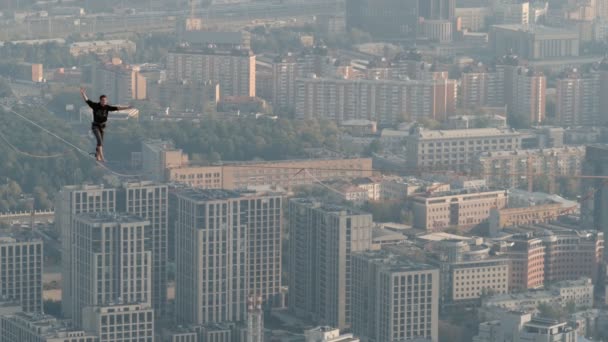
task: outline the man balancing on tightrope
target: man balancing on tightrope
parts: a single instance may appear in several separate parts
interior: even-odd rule
[[[108,117],[109,112],[128,109],[132,109],[132,106],[116,106],[108,105],[107,96],[105,95],[101,95],[98,103],[92,101],[87,97],[85,89],[81,87],[80,90],[81,95],[85,101],[93,111],[93,120],[91,129],[96,139],[97,144],[96,148],[95,157],[97,161],[104,161],[103,148],[102,150],[103,144],[104,131]]]

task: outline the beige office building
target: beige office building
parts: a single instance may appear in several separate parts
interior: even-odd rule
[[[293,199],[288,203],[289,261],[289,309],[298,316],[342,329],[350,328],[353,308],[351,300],[353,287],[352,253],[369,250],[371,246],[372,219],[371,215],[340,206],[323,204],[314,200],[306,199]]]
[[[477,299],[487,293],[497,293],[502,294],[508,292],[509,279],[509,261],[506,259],[489,259],[481,261],[468,261],[452,265],[452,282],[453,286],[452,291],[452,298],[455,300],[460,300]]]
[[[491,256],[489,245],[480,244],[476,241],[446,240],[437,243],[433,248],[438,254],[437,264],[441,267],[441,284],[440,288],[442,301],[446,303],[451,302],[474,301],[486,294],[503,294],[508,292],[509,286],[509,272],[510,262],[508,258]]]
[[[176,149],[172,143],[158,140],[151,140],[142,143],[142,166],[145,178],[159,182],[174,182],[186,184],[193,187],[208,189],[225,189],[232,190],[258,186],[275,186],[288,188],[300,185],[312,184],[316,182],[332,179],[343,179],[373,176],[372,158],[320,159],[287,160],[260,162],[240,162],[229,163],[219,166],[201,166],[189,165],[188,158],[181,149]]]
[[[95,212],[114,212],[116,208],[116,193],[115,189],[105,188],[100,185],[83,185],[81,186],[66,186],[61,189],[55,202],[55,223],[59,230],[61,235],[62,277],[62,312],[65,317],[73,318],[72,308],[73,292],[73,271],[75,266],[74,253],[75,226],[73,221],[75,216],[82,213]]]
[[[86,213],[78,215],[74,218],[73,276],[72,281],[73,300],[72,304],[73,320],[77,326],[82,327],[84,323],[83,318],[83,310],[90,306],[102,306],[121,301],[125,303],[138,303],[151,305],[152,292],[151,283],[152,262],[150,222],[136,217],[123,214],[103,212],[105,213]]]
[[[496,208],[501,209],[507,207],[508,196],[507,192],[503,190],[497,191],[475,191],[466,189],[464,190],[458,190],[445,193],[434,193],[415,196],[411,198],[412,209],[414,218],[413,224],[415,228],[437,231],[452,227],[465,228],[471,228],[484,222],[489,218],[491,209]]]
[[[490,212],[489,224],[490,228],[490,233],[494,232],[498,233],[503,228],[507,227],[532,224],[549,222],[556,219],[564,210],[562,204],[558,203],[548,203],[546,204],[534,205],[523,207],[508,208],[498,209],[492,208]]]
[[[281,291],[281,236],[282,204],[279,196],[221,190],[185,189],[176,192],[176,298],[175,302],[178,321],[191,324],[204,324],[226,322],[237,322],[245,319],[248,297],[251,292],[260,296],[271,306]]]
[[[71,326],[69,321],[62,321],[52,316],[39,313],[27,313],[20,312],[9,315],[4,315],[0,317],[0,322],[1,326],[0,333],[0,341],[5,342],[99,342],[99,338],[93,333],[75,329]]]
[[[404,256],[394,255],[385,251],[354,253],[352,260],[353,269],[352,292],[352,329],[355,334],[367,340],[393,342],[398,342],[419,338],[434,342],[438,342],[439,282],[439,270],[433,266],[415,263]]]
[[[413,169],[427,170],[432,169],[467,170],[476,156],[486,151],[496,151],[520,149],[521,145],[520,133],[510,129],[489,128],[457,130],[430,130],[418,127],[407,139],[408,166]]]
[[[27,238],[16,238],[5,236],[0,237],[0,255],[2,256],[0,260],[0,295],[4,298],[10,298],[20,302],[23,312],[43,313],[42,296],[43,253],[43,243],[40,239],[31,237]]]
[[[222,166],[186,166],[178,168],[172,168],[168,170],[169,177],[167,180],[186,184],[198,188],[221,189],[240,189],[257,186],[277,186],[287,188],[302,185],[306,185],[330,179],[363,177],[372,175],[372,158],[356,158],[354,159],[325,159],[293,160],[270,162],[257,162],[236,164],[229,164]]]
[[[224,51],[220,49],[210,49],[205,51],[182,49],[169,52],[167,59],[167,66],[168,72],[166,77],[170,80],[188,80],[192,82],[219,84],[221,97],[230,96],[237,96],[256,97],[256,56],[252,54],[249,50],[240,50]]]

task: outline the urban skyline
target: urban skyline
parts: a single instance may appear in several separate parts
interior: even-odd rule
[[[608,251],[605,247],[608,205],[608,0],[207,0],[11,1],[0,1],[0,342],[541,342],[608,341]]]

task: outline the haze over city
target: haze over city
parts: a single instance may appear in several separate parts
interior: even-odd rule
[[[0,342],[565,342],[608,341],[608,138],[608,0],[0,0]]]

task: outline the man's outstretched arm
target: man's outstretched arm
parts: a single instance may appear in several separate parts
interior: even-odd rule
[[[86,91],[84,87],[80,87],[80,93],[82,97],[85,102],[88,102],[89,100],[86,94]]]
[[[132,109],[134,107],[129,105],[130,106],[107,106],[108,111],[116,111]]]
[[[93,109],[94,103],[90,100],[89,99],[87,95],[86,96],[86,91],[84,87],[81,87],[80,90],[81,95],[83,99],[89,106],[89,107]]]

